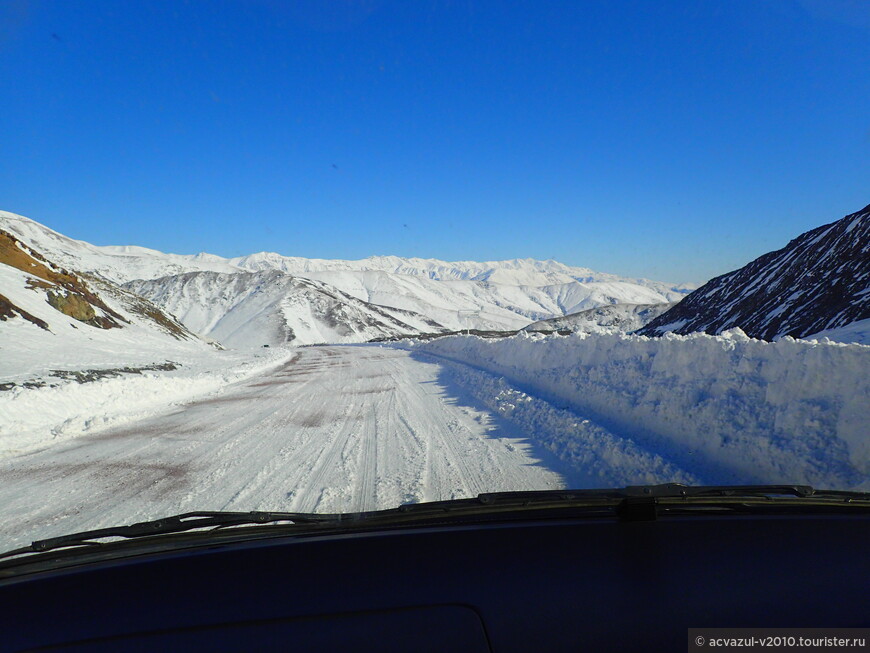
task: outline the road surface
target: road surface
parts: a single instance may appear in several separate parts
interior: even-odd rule
[[[75,531],[129,523],[194,510],[358,511],[392,507],[402,503],[467,497],[491,491],[564,487],[563,477],[546,466],[521,431],[476,403],[443,373],[442,363],[424,362],[403,351],[386,347],[302,347],[291,361],[263,375],[229,387],[223,393],[141,421],[77,437],[39,451],[0,461],[0,550]]]

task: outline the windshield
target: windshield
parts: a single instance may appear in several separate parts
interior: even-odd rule
[[[870,490],[870,209],[867,183],[870,146],[870,5],[842,0],[751,2],[401,2],[388,0],[44,3],[17,0],[0,4],[0,78],[3,82],[0,230],[0,551],[47,538],[196,511],[357,512],[496,492],[657,484],[796,484],[836,490]]]

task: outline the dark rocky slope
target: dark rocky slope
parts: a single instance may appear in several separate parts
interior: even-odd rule
[[[839,327],[870,317],[870,204],[863,209],[839,220],[804,233],[779,250],[763,255],[742,268],[716,278],[688,295],[674,307],[636,332],[642,335],[655,336],[670,332],[681,334],[700,332],[715,334],[737,326],[751,337],[769,340],[782,336],[803,337],[827,329]]]

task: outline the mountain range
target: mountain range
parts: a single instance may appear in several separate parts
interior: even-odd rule
[[[358,342],[375,337],[418,334],[469,328],[496,330],[519,329],[534,321],[559,316],[602,305],[626,303],[642,304],[676,301],[692,289],[644,279],[626,278],[551,261],[524,259],[489,262],[446,262],[441,260],[379,256],[356,261],[307,259],[266,252],[230,259],[209,254],[177,255],[135,246],[98,246],[66,237],[30,219],[0,211],[0,227],[63,268],[78,271],[132,292],[177,317],[189,330],[237,348],[285,343]]]
[[[28,218],[0,211],[0,321],[69,337],[71,343],[94,339],[95,328],[106,334],[139,329],[145,341],[165,342],[167,338],[199,348],[214,340],[234,349],[285,344],[344,343],[472,329],[484,331],[536,331],[631,332],[648,336],[702,332],[713,334],[738,327],[751,337],[770,340],[783,336],[804,337],[820,334],[847,341],[864,341],[870,317],[870,206],[839,220],[804,233],[779,250],[764,255],[740,269],[718,277],[696,289],[643,279],[626,278],[547,260],[522,259],[482,262],[376,256],[354,261],[299,258],[264,252],[231,259],[210,254],[180,255],[134,246],[98,246],[66,237]]]

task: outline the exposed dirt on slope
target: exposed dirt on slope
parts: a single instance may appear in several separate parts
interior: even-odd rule
[[[25,311],[11,302],[4,295],[0,294],[0,320],[5,321],[10,318],[20,316],[45,330],[49,330],[47,323]]]
[[[54,265],[37,252],[31,249],[8,232],[0,229],[0,262],[20,270],[33,277],[28,284],[28,288],[35,290],[47,290],[47,301],[53,308],[70,317],[95,327],[105,329],[120,327],[128,321],[108,307],[96,294],[92,292],[83,279],[76,274]],[[100,309],[104,315],[98,315],[96,309]]]

